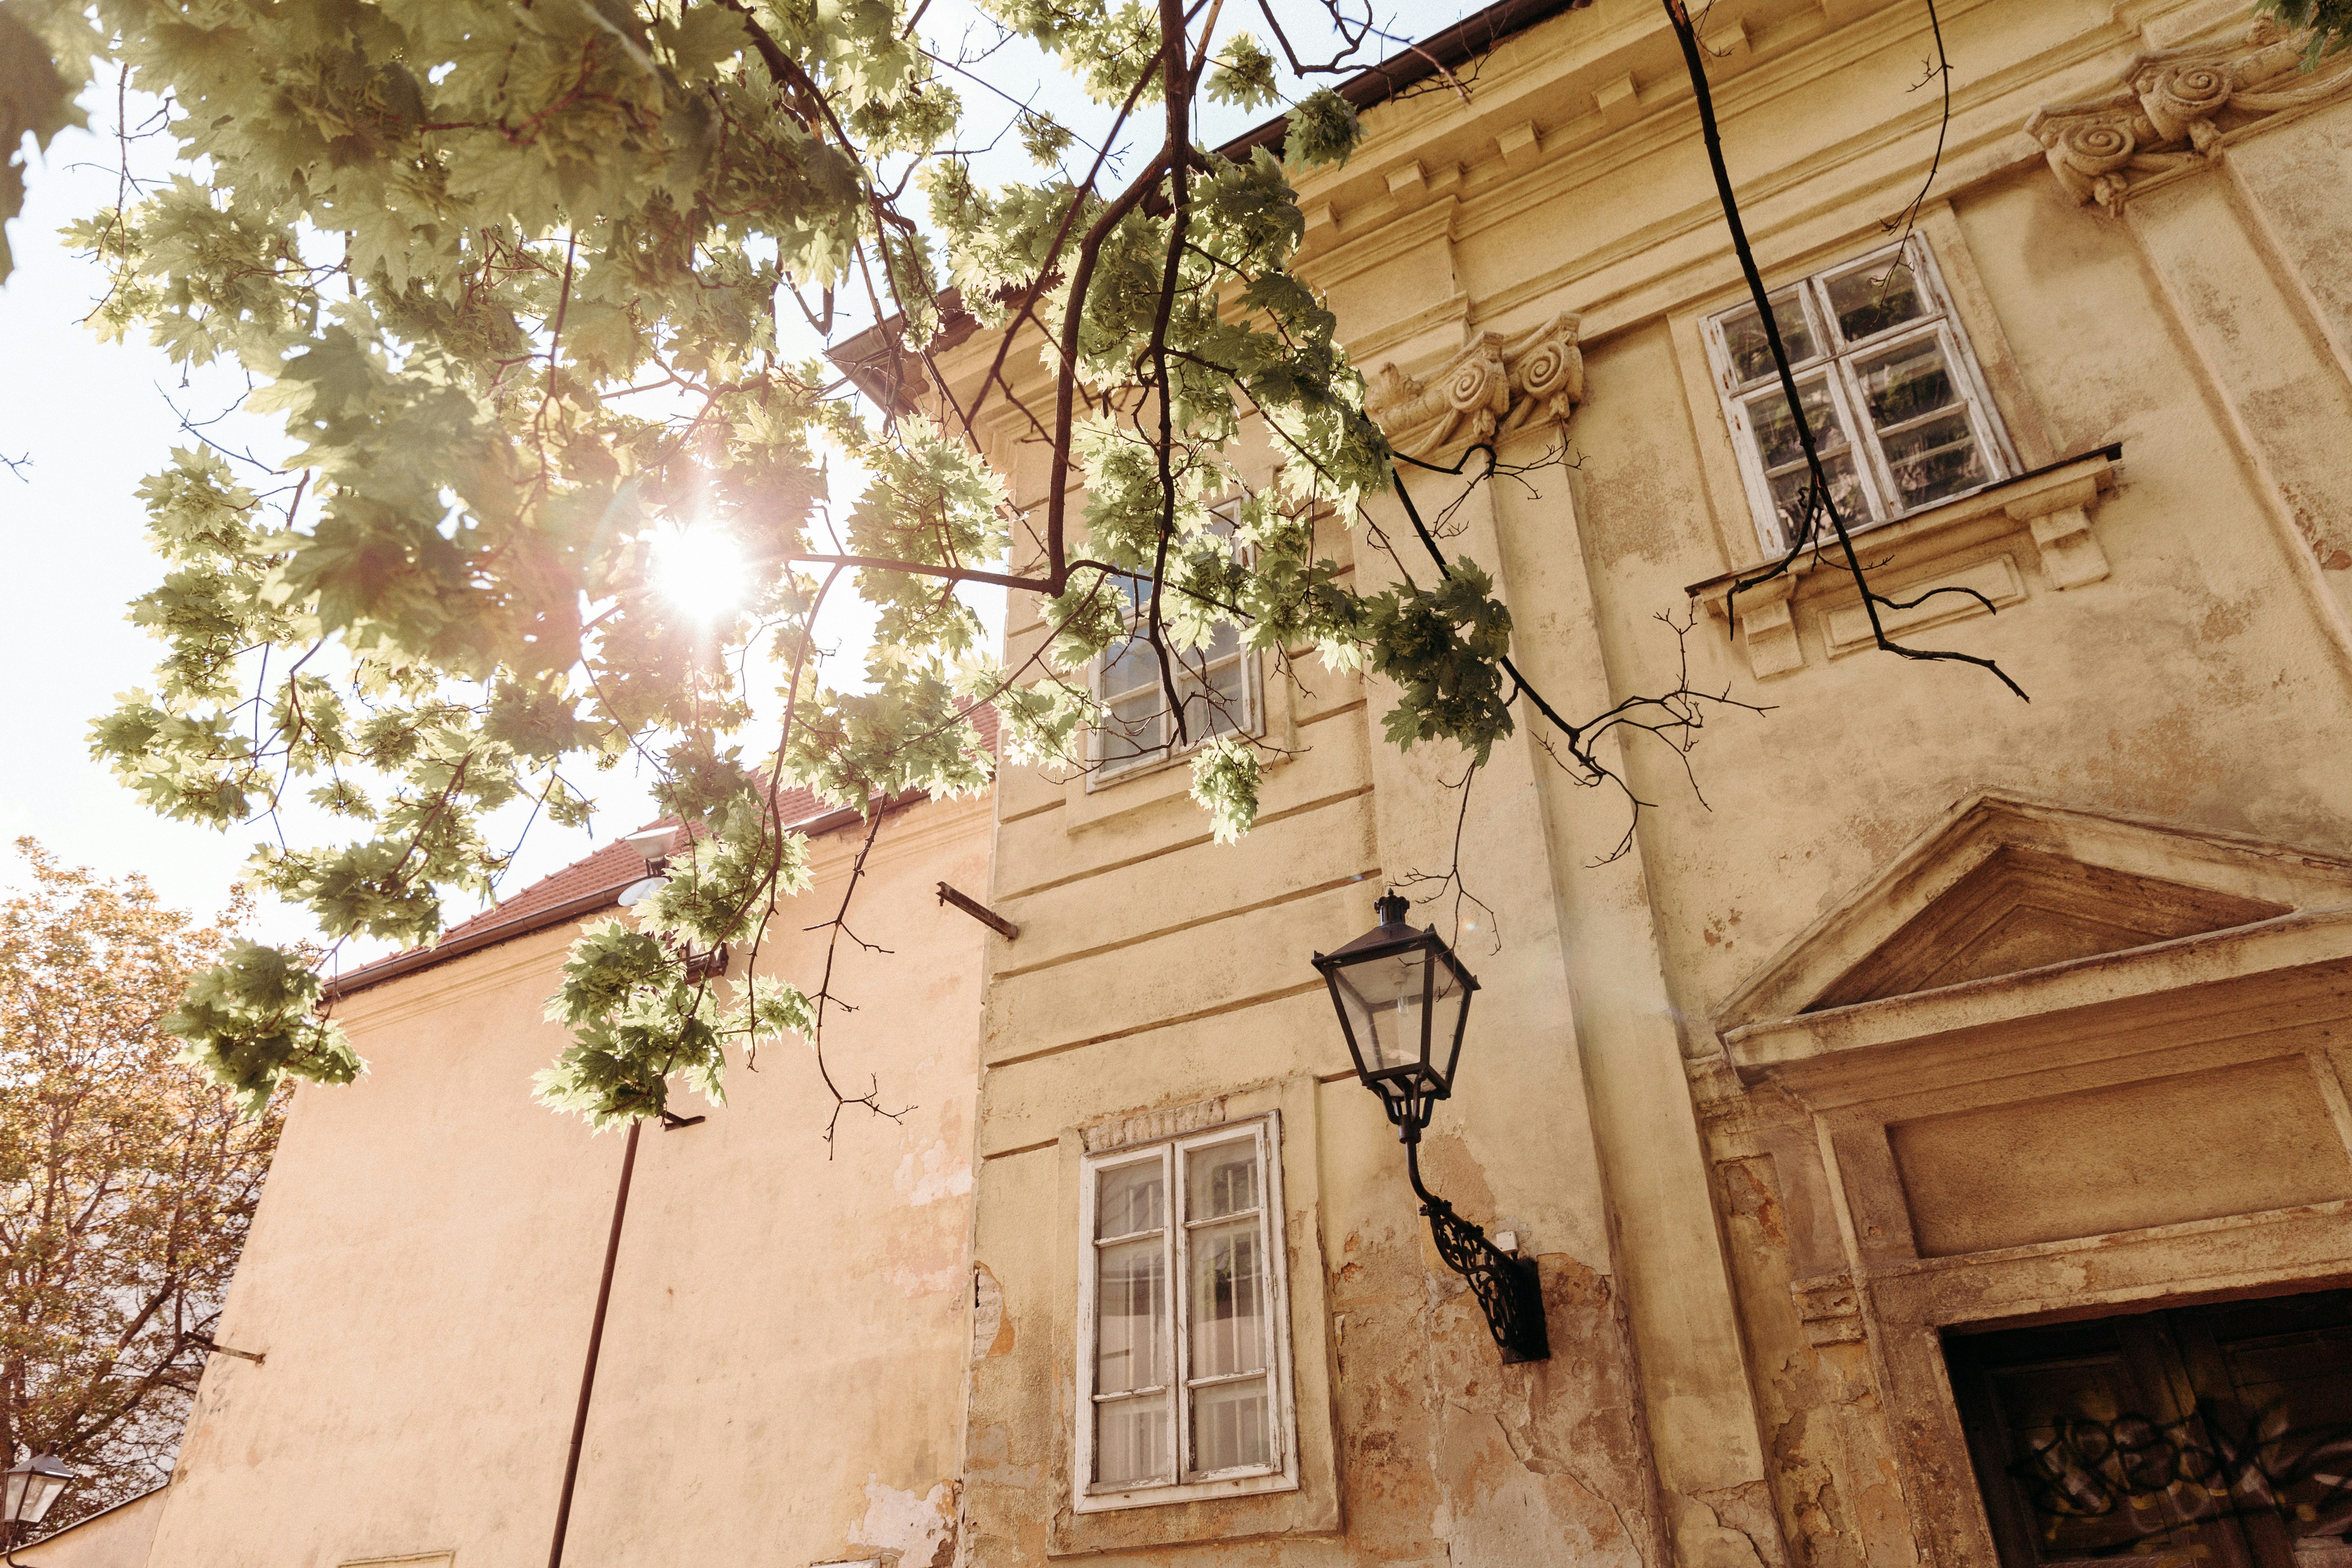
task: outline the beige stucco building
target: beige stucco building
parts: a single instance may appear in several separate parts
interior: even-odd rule
[[[622,841],[447,933],[438,949],[390,960],[346,978],[335,1008],[371,1069],[351,1088],[299,1089],[217,1341],[266,1360],[213,1356],[169,1487],[18,1555],[39,1568],[256,1568],[396,1563],[415,1567],[547,1563],[625,1144],[534,1103],[530,1083],[569,1037],[541,1016],[567,946],[648,868]],[[980,925],[938,899],[937,884],[983,888],[990,824],[985,800],[913,800],[886,815],[856,898],[856,934],[914,961],[842,944],[835,992],[858,1010],[827,1024],[827,1062],[853,1096],[874,1085],[895,1122],[852,1108],[827,1147],[828,1096],[810,1053],[794,1041],[733,1066],[724,1109],[674,1097],[696,1125],[644,1131],[633,1170],[564,1553],[568,1564],[889,1561],[945,1568],[955,1509],[956,1394],[968,1356],[970,1164]],[[832,915],[866,833],[853,812],[824,814],[803,795],[814,885],[772,924],[759,965],[798,976],[823,963],[827,931],[799,929]]]
[[[1936,158],[1939,116],[1927,7],[1854,0],[1726,0],[1709,11],[1710,73],[1746,219],[1867,559],[1897,601],[1947,583],[1976,589],[1890,616],[1900,637],[1999,659],[2030,704],[1979,669],[1874,653],[1852,582],[1827,562],[1725,605],[1733,577],[1777,552],[1789,447],[1666,18],[1651,0],[1602,0],[1520,26],[1481,62],[1470,90],[1381,102],[1346,169],[1307,178],[1306,276],[1326,291],[1392,439],[1441,461],[1488,431],[1516,464],[1564,439],[1571,462],[1479,490],[1450,542],[1494,572],[1528,678],[1573,717],[1690,681],[1769,711],[1714,709],[1689,762],[1647,733],[1604,740],[1645,809],[1622,856],[1628,804],[1553,764],[1528,705],[1460,814],[1458,756],[1383,745],[1379,683],[1266,661],[1255,721],[1284,750],[1246,842],[1213,844],[1179,767],[1066,780],[1013,770],[1000,782],[993,899],[1022,935],[990,942],[974,1251],[991,1304],[964,1433],[965,1552],[986,1568],[1089,1553],[1114,1562],[2033,1568],[2106,1554],[2338,1562],[2352,1312],[2351,1123],[2338,1074],[2352,945],[2351,581],[2352,80],[2339,64],[2309,76],[2235,4],[1944,4],[1953,115],[1916,224],[1894,229]],[[1457,821],[1469,906],[1423,905],[1481,979],[1458,1083],[1423,1147],[1430,1186],[1540,1261],[1552,1358],[1507,1367],[1417,1214],[1394,1131],[1357,1080],[1311,959],[1366,930],[1383,884],[1450,868]],[[1270,1146],[1265,1305],[1235,1307],[1186,1173],[1241,1136]],[[1250,1447],[1202,1399],[1232,1358],[1197,1342],[1255,1312],[1276,1386]],[[1008,421],[1000,450],[1024,507],[1040,503],[1045,464]],[[1396,570],[1359,526],[1328,541],[1370,588]],[[1015,599],[1013,652],[1040,633]]]
[[[1775,552],[1788,456],[1671,31],[1650,0],[1508,5],[1425,51],[1475,73],[1469,98],[1360,85],[1370,139],[1347,167],[1306,181],[1306,258],[1402,447],[1439,459],[1491,433],[1508,461],[1570,458],[1476,494],[1450,544],[1494,572],[1528,676],[1572,715],[1689,682],[1767,711],[1716,706],[1688,759],[1643,732],[1603,740],[1644,811],[1554,766],[1530,713],[1460,801],[1460,758],[1381,743],[1380,683],[1297,661],[1238,659],[1213,673],[1282,759],[1244,843],[1214,844],[1177,765],[1003,773],[992,805],[922,805],[874,900],[904,923],[859,1058],[920,1103],[901,1127],[812,1144],[805,1059],[780,1052],[705,1127],[646,1136],[569,1562],[772,1564],[1570,1564],[1609,1568],[2051,1568],[2105,1556],[2334,1568],[2352,1559],[2352,69],[2307,74],[2234,3],[1944,0],[1953,113],[1942,129],[1927,8],[1913,0],[1718,0],[1706,19],[1729,166],[1866,557],[1894,599],[1965,585],[1890,619],[1901,637],[1998,659],[2031,703],[1980,669],[1875,653],[1851,581],[1827,562],[1731,599],[1729,584]],[[145,1562],[319,1567],[454,1549],[456,1568],[540,1562],[617,1156],[519,1092],[550,1047],[536,1010],[568,931],[551,927],[350,1000],[371,1079],[301,1097],[222,1335],[270,1359],[215,1364]],[[1473,906],[1426,905],[1480,980],[1457,1084],[1421,1149],[1429,1185],[1539,1268],[1550,1359],[1507,1366],[1417,1211],[1394,1131],[1356,1078],[1313,957],[1369,928],[1381,889],[1457,864]],[[993,450],[1024,508],[1042,500],[1043,458],[1006,424]],[[931,900],[942,878],[1018,926],[1009,940]],[[1395,566],[1336,522],[1328,542],[1369,587]],[[1015,595],[1008,643],[1031,650],[1037,610]],[[949,376],[980,374],[979,341],[946,352]]]

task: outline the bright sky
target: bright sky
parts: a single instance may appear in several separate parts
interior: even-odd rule
[[[161,580],[163,567],[146,547],[138,485],[191,437],[180,428],[180,411],[206,421],[233,405],[243,386],[215,372],[183,382],[161,351],[143,344],[101,344],[79,323],[104,286],[92,264],[70,255],[56,237],[62,225],[113,203],[117,185],[113,94],[106,90],[89,100],[93,132],[63,133],[30,172],[26,213],[8,228],[16,270],[0,289],[0,339],[10,372],[0,379],[0,457],[21,461],[14,475],[0,468],[0,532],[10,571],[12,612],[0,621],[0,668],[18,671],[0,764],[0,841],[31,834],[61,858],[113,875],[142,871],[172,904],[207,915],[220,908],[261,829],[219,833],[152,816],[88,753],[87,727],[122,689],[146,683],[159,646],[125,622],[125,605]],[[534,824],[501,888],[511,893],[654,816],[642,781],[618,771],[590,779],[600,813],[593,833]],[[1017,44],[994,53],[981,69],[1013,96],[1067,112],[1075,94],[1039,95],[1047,72],[1034,51]],[[284,446],[275,420],[231,415],[205,429],[221,446],[269,458]],[[1479,7],[1456,0],[1381,9],[1388,29],[1423,37]],[[975,15],[967,0],[943,0],[926,14],[925,32],[948,55]],[[1245,130],[1262,115],[1211,107],[1203,110],[1201,139],[1213,145]],[[276,905],[263,909],[259,935],[287,941],[312,934],[307,915]],[[862,625],[852,614],[829,629],[841,645],[837,681],[861,662]],[[1026,163],[1010,141],[975,170],[982,180],[1023,177]],[[973,116],[992,121],[1009,105],[966,80],[957,85]],[[854,499],[861,480],[836,472],[832,493],[842,503]],[[0,886],[18,879],[22,863],[0,852]],[[523,826],[520,816],[499,826],[509,843]],[[1098,135],[1108,114],[1073,128]],[[345,950],[346,964],[383,949]],[[1391,51],[1368,46],[1364,63]]]

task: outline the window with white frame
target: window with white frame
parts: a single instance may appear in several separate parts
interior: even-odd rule
[[[1915,235],[1895,246],[1800,280],[1768,296],[1836,507],[1853,528],[1887,522],[2014,475],[2018,466],[1924,238]],[[1759,532],[1768,549],[1786,550],[1801,524],[1810,474],[1758,311],[1752,304],[1707,320],[1705,333]],[[1816,539],[1831,537],[1826,519],[1816,521]]]
[[[1123,601],[1125,636],[1095,661],[1092,679],[1095,692],[1108,718],[1092,735],[1093,782],[1106,782],[1187,752],[1220,734],[1256,732],[1259,694],[1256,661],[1232,624],[1220,625],[1209,639],[1196,649],[1168,649],[1184,722],[1184,740],[1179,744],[1158,656],[1145,634],[1152,585],[1149,575],[1119,574],[1110,579]],[[1220,515],[1211,527],[1230,538],[1233,521]]]
[[[1290,1359],[1277,1123],[1271,1116],[1165,1142],[1089,1156],[1084,1165],[1075,1504],[1082,1511],[1295,1488],[1297,1455],[1288,1402]]]

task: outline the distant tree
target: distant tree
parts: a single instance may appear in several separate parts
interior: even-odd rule
[[[108,882],[86,869],[64,868],[29,837],[16,842],[31,870],[31,889],[0,904],[0,1451],[8,1463],[55,1451],[82,1474],[48,1516],[50,1531],[134,1495],[165,1479],[282,1122],[284,1094],[246,1119],[236,1094],[175,1058],[183,1044],[163,1027],[192,978],[217,960],[227,934],[163,906],[141,877]]]

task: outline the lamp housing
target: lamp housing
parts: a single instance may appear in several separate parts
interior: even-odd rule
[[[5,1494],[0,1496],[0,1520],[12,1524],[29,1526],[40,1524],[67,1485],[78,1477],[78,1472],[68,1467],[54,1453],[32,1457],[6,1470],[5,1478]]]
[[[1471,999],[1479,983],[1433,929],[1417,929],[1407,923],[1410,903],[1391,890],[1374,905],[1381,923],[1328,955],[1317,953],[1312,961],[1327,983],[1360,1081],[1379,1094],[1391,1120],[1412,1139],[1426,1125],[1434,1102],[1450,1097]]]
[[[666,825],[640,830],[625,837],[623,841],[637,853],[646,865],[649,876],[658,870],[670,855],[678,829],[675,825]]]

